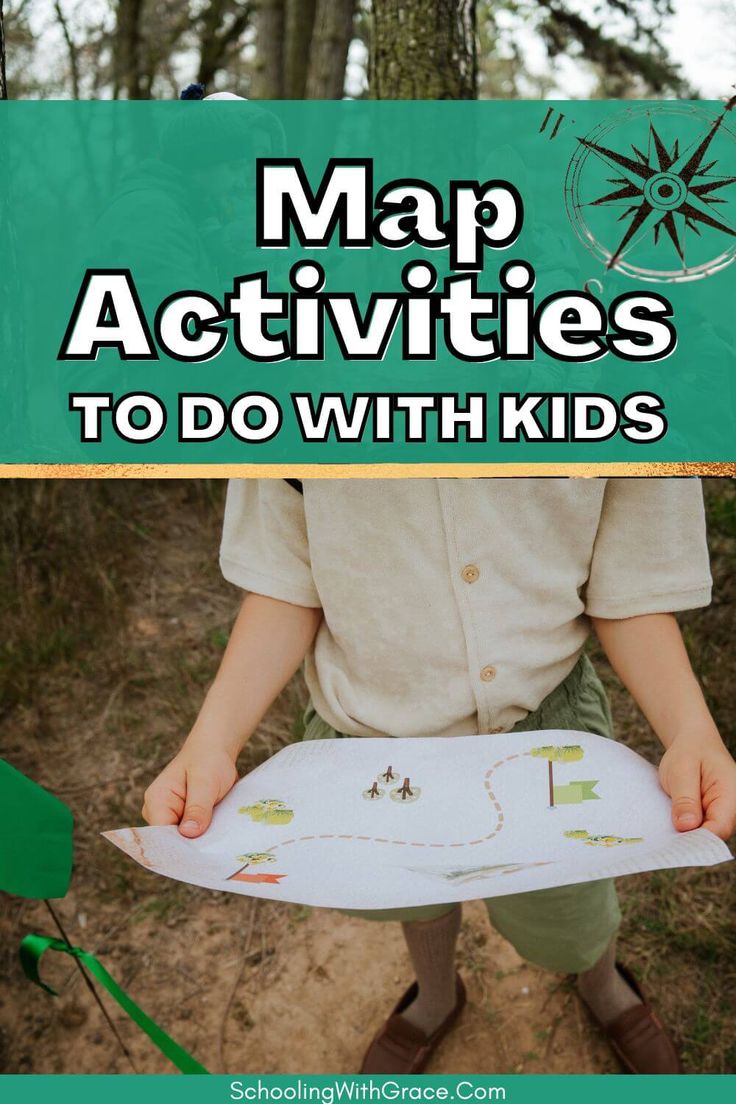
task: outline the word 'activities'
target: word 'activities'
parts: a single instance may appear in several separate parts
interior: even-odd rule
[[[104,835],[150,871],[203,887],[318,906],[364,909],[399,907],[490,897],[668,867],[717,864],[731,857],[726,845],[704,828],[680,835],[671,825],[669,799],[660,788],[655,768],[617,742],[581,732],[551,731],[442,738],[348,738],[307,742],[287,747],[240,781],[217,808],[210,829],[196,841],[182,837],[175,826],[120,829]]]

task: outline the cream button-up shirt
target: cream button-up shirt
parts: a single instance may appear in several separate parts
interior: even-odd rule
[[[220,565],[226,578],[243,589],[324,611],[324,618],[305,664],[306,681],[316,710],[331,726],[349,735],[454,735],[506,731],[538,705],[573,670],[589,632],[589,617],[620,618],[708,605],[711,586],[701,486],[697,479],[566,479],[562,478],[442,479],[421,478],[361,480],[321,479],[304,481],[303,495],[284,480],[233,480],[228,487]]]

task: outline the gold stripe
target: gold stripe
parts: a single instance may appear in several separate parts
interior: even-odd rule
[[[447,463],[331,464],[220,464],[0,464],[0,478],[91,479],[124,478],[128,479],[233,478],[403,478],[437,477],[452,478],[491,477],[570,477],[589,478],[611,476],[648,477],[667,476],[705,476],[736,477],[736,462],[677,462],[591,463]]]

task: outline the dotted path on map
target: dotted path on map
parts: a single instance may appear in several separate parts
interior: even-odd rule
[[[406,840],[360,835],[331,833],[303,835],[285,840],[267,849],[268,852],[275,852],[280,849],[299,842],[320,839],[335,839],[365,841],[388,845],[435,849],[452,849],[479,845],[496,837],[504,828],[504,814],[502,808],[491,787],[491,777],[498,768],[507,763],[531,754],[529,751],[510,755],[497,761],[484,774],[484,787],[496,813],[496,821],[492,830],[486,835],[472,840],[447,843],[414,842]]]

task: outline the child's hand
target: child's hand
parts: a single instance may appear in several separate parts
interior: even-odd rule
[[[736,763],[720,739],[708,737],[701,743],[689,735],[674,740],[665,753],[660,763],[659,776],[662,786],[672,799],[672,817],[674,825],[679,831],[688,831],[701,826],[706,828],[722,839],[727,840],[736,830]]]
[[[225,750],[189,748],[185,745],[177,756],[169,763],[148,788],[144,796],[143,816],[150,825],[178,825],[182,835],[193,838],[201,835],[209,827],[214,806],[222,800],[237,780],[238,773],[233,759]]]

